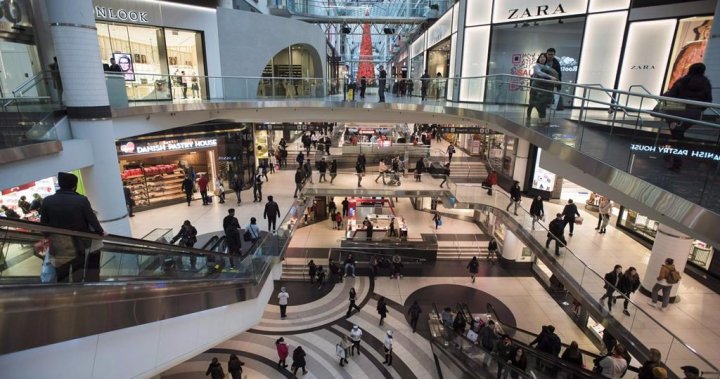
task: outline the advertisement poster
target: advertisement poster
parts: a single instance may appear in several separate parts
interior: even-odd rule
[[[535,164],[534,174],[532,184],[532,188],[539,190],[550,192],[554,191],[554,187],[556,180],[556,175],[540,167],[539,163],[542,150],[538,148]]]
[[[134,81],[135,79],[134,69],[133,62],[131,54],[127,53],[113,53],[113,57],[117,63],[120,67],[125,81]]]
[[[675,43],[673,47],[665,90],[670,89],[675,82],[682,77],[687,74],[688,69],[693,63],[703,62],[708,38],[709,38],[713,22],[713,17],[694,17],[680,20],[675,37]]]

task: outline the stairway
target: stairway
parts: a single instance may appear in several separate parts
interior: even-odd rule
[[[450,168],[451,170],[450,177],[455,183],[474,182],[485,180],[487,177],[488,172],[485,163],[480,161],[469,161],[465,162],[456,162],[452,163]]]
[[[486,241],[438,241],[437,254],[437,260],[470,260],[473,256],[477,256],[480,259],[487,259],[488,253]]]
[[[309,281],[307,262],[304,258],[286,258],[283,262],[281,280],[294,281]],[[327,272],[328,259],[314,259],[315,265],[322,265],[324,270]]]

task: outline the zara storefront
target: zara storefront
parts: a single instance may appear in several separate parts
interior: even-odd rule
[[[601,85],[606,88],[641,91],[640,86],[652,94],[659,95],[687,71],[690,64],[702,61],[712,26],[715,4],[705,1],[675,2],[669,5],[668,1],[588,0],[461,0],[438,20],[452,19],[452,25],[443,37],[451,36],[449,77],[473,77],[497,74],[530,75],[530,68],[540,54],[550,48],[556,48],[563,82]],[[522,104],[526,102],[527,89],[512,81],[489,84],[484,80],[467,80],[457,83],[450,79],[447,92],[448,99],[469,102],[497,102]],[[429,47],[432,27],[409,45],[413,64],[412,77],[416,79],[421,74],[414,63],[425,66],[419,46]],[[596,90],[591,96],[607,103],[607,96]],[[562,101],[568,106],[573,105],[572,97],[565,96]],[[648,102],[642,108],[652,108],[655,104]],[[567,95],[571,89],[562,88]],[[618,99],[624,105],[626,99]]]

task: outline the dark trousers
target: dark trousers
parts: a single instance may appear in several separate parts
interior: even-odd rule
[[[78,256],[66,263],[56,268],[56,273],[58,282],[71,282],[76,283],[83,282],[98,282],[100,277],[100,252],[91,253],[87,257],[87,265],[86,262],[86,256],[84,252],[78,252]]]
[[[392,363],[392,351],[386,348],[384,348],[385,350],[385,361],[382,363],[386,363],[389,365],[393,364]]]
[[[609,312],[611,310],[614,299],[613,296],[612,296],[615,291],[615,289],[611,287],[610,288],[606,288],[606,293],[601,297],[601,301],[607,298],[608,300],[608,308]]]
[[[623,292],[621,293],[625,296],[624,298],[623,309],[627,310],[629,303],[629,298],[631,294],[631,292],[627,291],[628,292]],[[614,301],[623,296],[621,296],[619,295],[614,297]]]
[[[237,203],[240,204],[241,202],[241,189],[240,191],[239,189],[234,191],[236,195],[237,199]]]
[[[567,242],[563,239],[559,239],[554,237],[548,237],[547,241],[546,242],[546,248],[549,248],[550,243],[555,240],[555,253],[556,255],[560,255],[559,251],[560,247],[561,246],[565,246]]]
[[[346,316],[350,316],[351,313],[353,309],[360,311],[360,307],[357,306],[355,300],[350,300],[350,302]]]
[[[209,202],[207,192],[207,190],[201,190],[200,192],[203,203],[203,205],[207,205]]]
[[[421,87],[421,100],[425,100],[427,96],[427,87]]]
[[[360,89],[360,98],[363,99],[365,98],[365,95],[366,87],[361,86]]]
[[[574,216],[573,218],[566,218],[564,219],[566,223],[569,227],[569,233],[572,235],[574,231],[575,220]]]
[[[419,317],[412,317],[410,321],[410,324],[414,333],[416,330]]]
[[[189,206],[192,200],[193,193],[191,192],[187,192],[185,193],[186,195],[186,199],[188,206]]]
[[[253,193],[255,202],[256,201],[262,201],[262,185],[255,185],[253,188]]]
[[[271,231],[275,231],[276,229],[276,218],[272,217],[274,218],[268,218],[268,230]]]
[[[343,217],[347,217],[348,215],[348,207],[343,207],[342,210],[342,215]]]
[[[326,173],[324,172],[320,172],[319,177],[319,182],[327,181],[326,177]]]
[[[300,193],[302,189],[302,183],[296,183],[296,189],[295,187],[294,197],[297,197],[299,191]]]
[[[360,353],[360,342],[362,341],[352,341],[351,352],[352,355],[354,355],[355,348],[356,349],[357,349],[358,356]]]
[[[286,317],[286,313],[287,305],[280,305],[280,309],[281,317],[284,318]]]
[[[386,81],[384,80],[380,80],[379,83],[379,100],[380,102],[384,102],[385,100],[385,91]]]

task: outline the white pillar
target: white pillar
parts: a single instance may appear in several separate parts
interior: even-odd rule
[[[513,174],[513,179],[521,183],[521,188],[526,191],[525,184],[525,180],[527,169],[529,153],[530,149],[530,145],[529,141],[522,139],[518,139],[515,152],[515,164]]]
[[[123,193],[108,96],[102,67],[92,0],[46,0],[47,15],[64,91],[63,96],[74,138],[91,140],[94,157],[94,166],[81,169],[86,193],[104,229],[112,234],[130,235],[130,228]]]
[[[649,292],[655,284],[661,266],[664,262],[666,258],[672,258],[676,269],[681,273],[684,271],[692,246],[693,239],[690,237],[667,226],[660,224],[656,235],[651,254],[642,282],[643,292]],[[679,286],[673,284],[671,292],[671,298],[676,297]]]
[[[502,250],[502,259],[510,261],[514,261],[518,260],[521,256],[523,249],[525,246],[512,232],[506,229],[504,236],[504,240]]]

